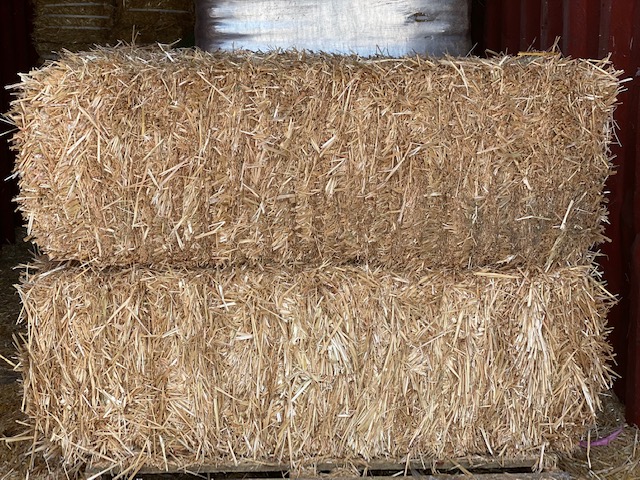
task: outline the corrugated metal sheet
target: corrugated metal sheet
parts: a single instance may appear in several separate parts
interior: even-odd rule
[[[640,82],[640,3],[635,0],[474,0],[472,12],[473,28],[478,54],[487,49],[512,53],[529,49],[548,49],[560,36],[559,47],[566,56],[588,58],[601,58],[611,54],[611,59],[617,68],[623,70],[630,81],[625,84],[626,90],[620,96],[621,103],[614,116],[619,127],[618,136],[621,144],[612,148],[618,173],[609,181],[610,199],[610,224],[607,235],[613,240],[602,249],[605,255],[601,262],[610,289],[622,298],[610,315],[610,323],[614,328],[611,339],[617,354],[618,372],[624,377],[616,385],[617,394],[626,402],[628,420],[640,425],[640,169],[636,169],[636,161],[640,146],[640,134],[638,130]]]
[[[2,56],[0,63],[0,112],[6,112],[9,106],[10,94],[3,86],[15,83],[19,80],[16,72],[28,70],[35,60],[36,56],[30,41],[31,7],[30,2],[23,0],[1,0],[0,5],[0,41]],[[16,224],[16,218],[14,214],[14,207],[11,201],[16,192],[15,182],[8,182],[4,181],[13,169],[13,154],[9,149],[7,135],[0,135],[0,244],[14,241],[14,228]],[[0,134],[4,133],[9,127],[4,123],[0,123]]]

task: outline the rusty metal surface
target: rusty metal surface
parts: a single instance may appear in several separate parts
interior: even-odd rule
[[[413,53],[439,55],[446,53],[454,55],[465,55],[470,49],[468,0],[222,0],[198,0],[197,8],[196,44],[205,50],[228,49],[268,50],[275,48],[287,49],[291,48],[366,56],[381,54],[392,56],[400,56]]]

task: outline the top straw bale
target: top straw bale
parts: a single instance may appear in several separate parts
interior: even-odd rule
[[[114,27],[111,33],[111,40],[114,44],[118,41],[129,41],[132,37],[132,31],[138,45],[154,44],[158,42],[170,44],[181,40],[190,45],[194,43],[195,6],[193,0],[127,0],[117,2],[116,7]]]
[[[73,259],[98,265],[180,263],[191,266],[244,262],[308,263],[365,261],[392,266],[415,261],[430,267],[458,267],[588,264],[590,248],[604,240],[602,221],[607,217],[602,187],[611,170],[608,153],[619,74],[605,61],[573,60],[551,55],[430,60],[422,57],[365,59],[294,52],[259,54],[118,47],[65,56],[22,77],[9,117],[18,128],[13,140],[18,153],[16,169],[22,192],[17,200],[35,240],[52,259]]]

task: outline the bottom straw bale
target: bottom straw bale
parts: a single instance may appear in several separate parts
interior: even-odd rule
[[[474,453],[517,456],[572,450],[600,407],[599,394],[610,385],[610,348],[606,341],[605,316],[612,299],[587,266],[550,272],[398,274],[358,267],[325,267],[300,271],[238,268],[217,271],[139,268],[100,271],[65,265],[30,271],[20,288],[29,335],[23,356],[25,409],[44,448],[61,453],[68,463],[131,465],[132,461],[162,468],[169,464],[229,464],[242,461],[291,462],[294,466],[321,459],[363,460],[461,456]]]

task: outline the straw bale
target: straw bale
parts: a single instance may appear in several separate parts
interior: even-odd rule
[[[59,51],[65,48],[71,50],[77,50],[89,48],[97,44],[103,44],[108,41],[110,31],[113,26],[114,6],[112,0],[73,1],[65,0],[34,0],[34,27],[33,34],[35,47],[39,54],[44,56],[53,51]]]
[[[171,44],[179,40],[190,39],[194,38],[195,12],[193,0],[118,0],[116,7],[115,20],[115,26],[111,33],[112,40],[130,41],[132,37],[132,32],[135,31],[135,38],[138,45],[152,44],[158,42]]]
[[[181,262],[193,266],[246,262],[306,263],[372,261],[391,266],[415,260],[431,267],[466,267],[508,265],[573,265],[589,263],[588,249],[604,240],[602,222],[607,215],[602,189],[611,168],[608,151],[619,74],[606,61],[572,60],[553,55],[490,59],[363,59],[291,52],[264,54],[121,48],[71,54],[23,77],[9,116],[19,129],[14,138],[21,195],[17,198],[35,240],[51,258],[106,264]]]
[[[182,39],[193,42],[195,19],[193,0],[34,0],[35,9],[34,22],[34,40],[37,51],[45,58],[49,58],[51,52],[88,50],[98,45],[117,44],[120,40],[130,42],[134,39],[138,45],[153,44],[157,42],[172,43]]]
[[[164,465],[231,464],[248,460],[299,464],[320,459],[364,460],[459,456],[481,452],[512,457],[572,450],[600,406],[599,394],[609,386],[611,348],[606,342],[605,316],[612,299],[586,267],[504,273],[435,271],[409,275],[353,266],[298,269],[240,267],[204,270],[131,268],[97,270],[65,264],[30,274],[20,288],[28,334],[24,357],[24,406],[44,449],[59,449],[67,462]]]
[[[35,12],[38,15],[97,15],[111,17],[115,7],[113,1],[109,0],[89,0],[85,1],[73,0],[34,0]]]

